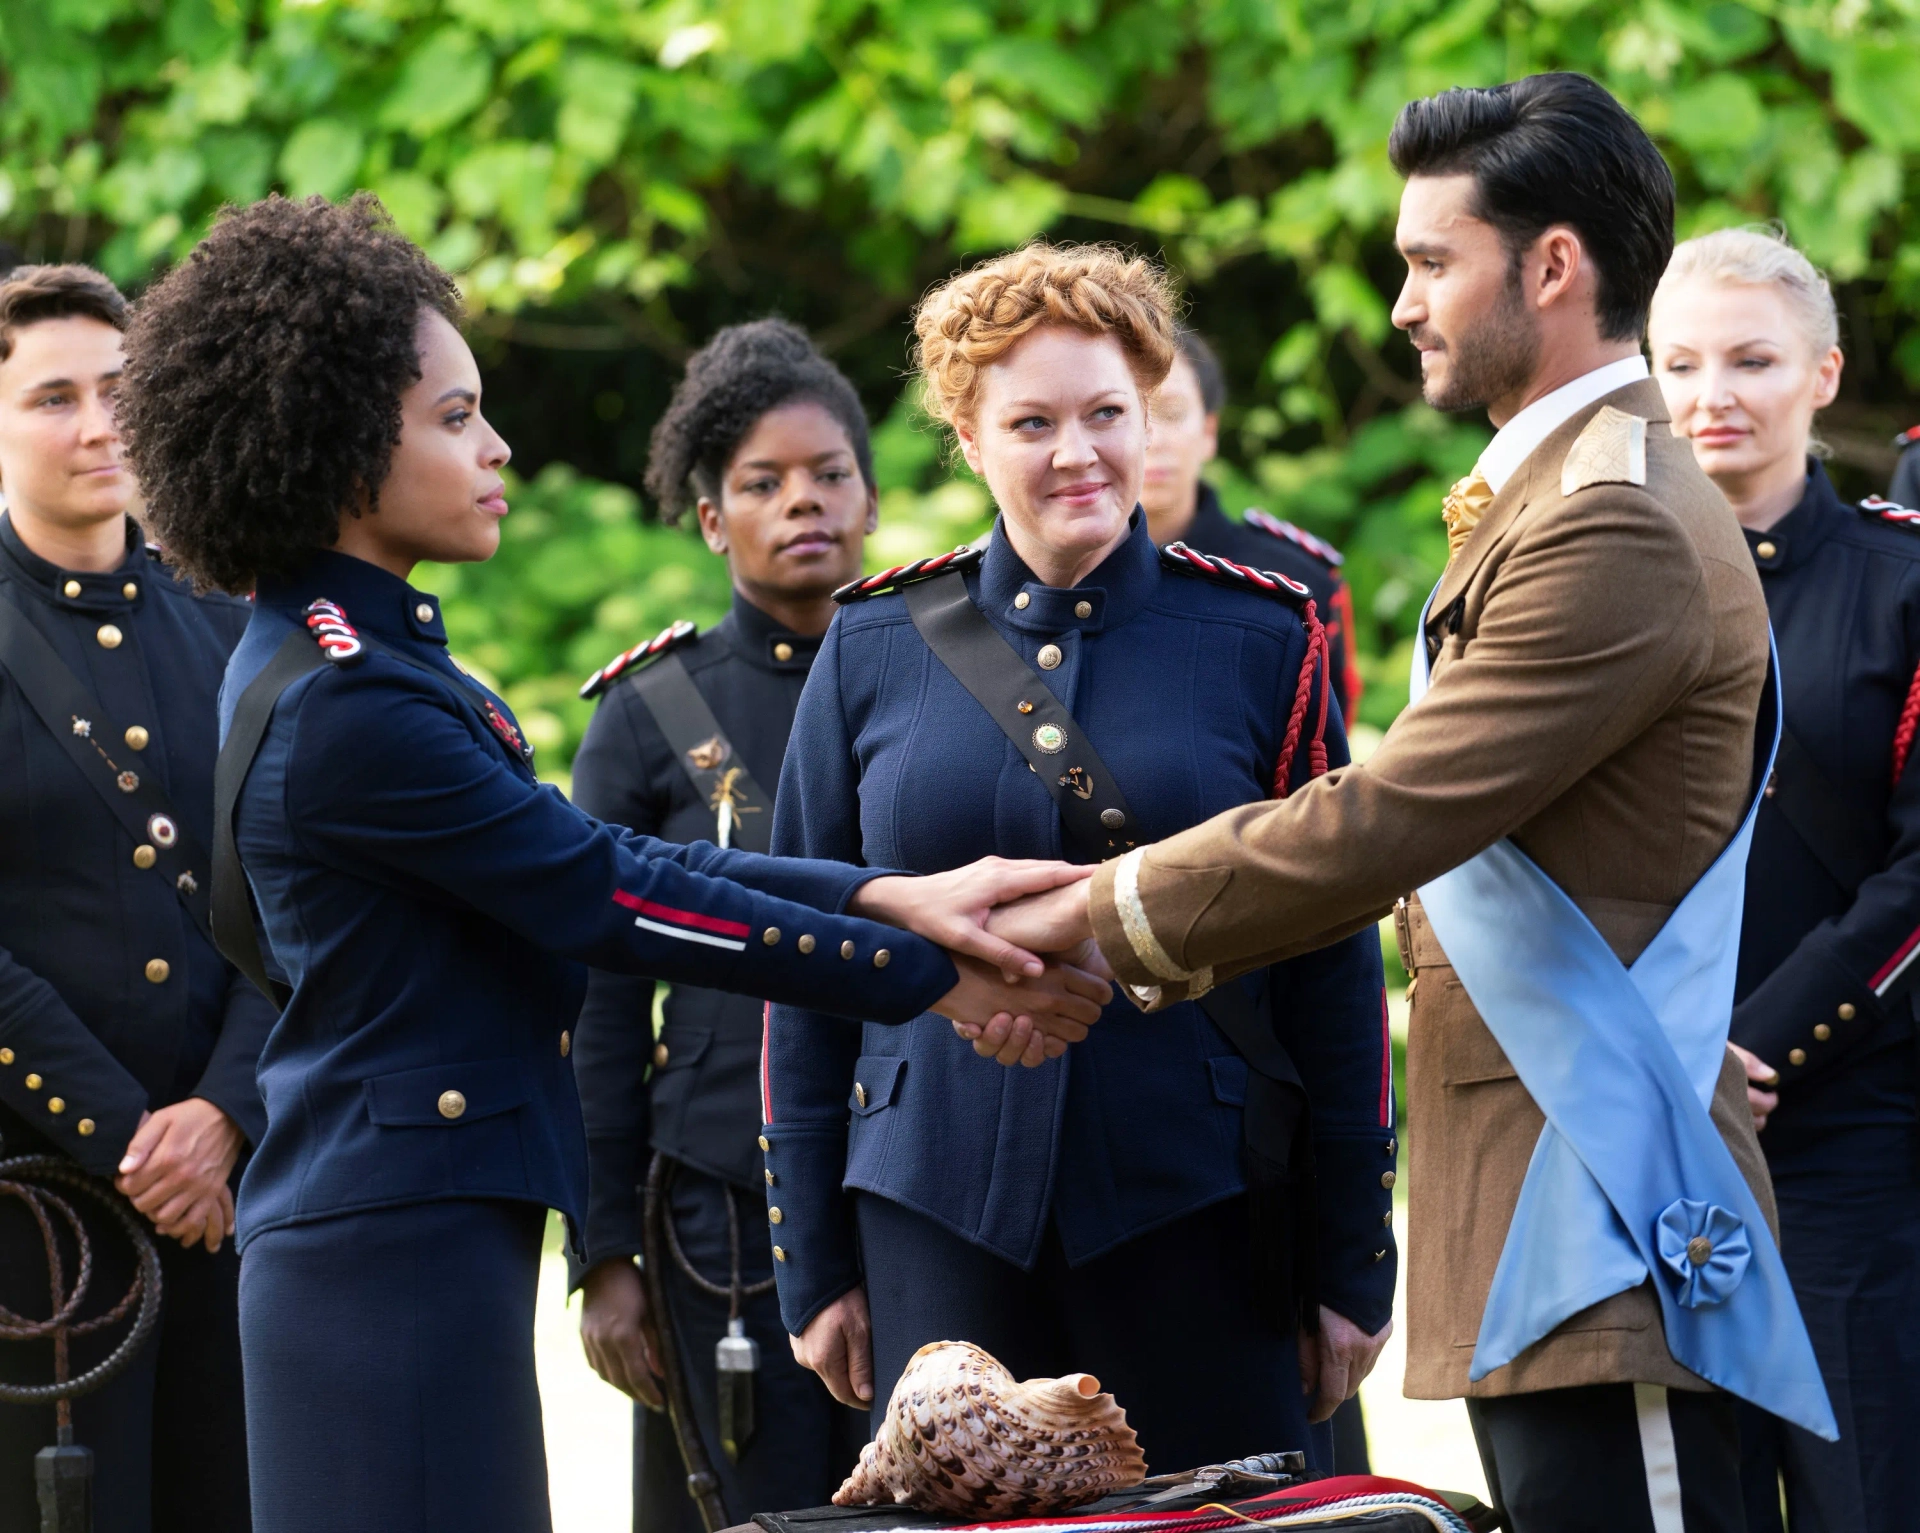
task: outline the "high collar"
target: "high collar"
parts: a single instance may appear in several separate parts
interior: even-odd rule
[[[1793,510],[1763,533],[1742,529],[1757,566],[1764,574],[1787,570],[1807,561],[1840,521],[1846,509],[1819,461],[1809,458],[1804,494]]]
[[[296,616],[313,601],[324,600],[338,605],[352,626],[384,641],[412,641],[444,646],[447,641],[438,598],[413,588],[408,582],[368,562],[330,549],[315,554],[300,571],[291,577],[262,579],[255,596],[258,603]]]
[[[1044,586],[1011,548],[1002,518],[998,519],[980,570],[978,592],[982,611],[1012,628],[1039,633],[1096,632],[1125,623],[1139,612],[1157,588],[1160,578],[1159,556],[1148,530],[1144,511],[1137,505],[1129,522],[1129,535],[1086,577],[1071,589]]]
[[[54,606],[70,611],[92,613],[132,610],[144,599],[146,581],[151,578],[149,558],[139,527],[129,517],[125,524],[125,554],[120,564],[110,572],[67,570],[31,551],[20,538],[9,513],[0,513],[0,548],[25,586]]]
[[[1214,486],[1203,479],[1198,484],[1194,513],[1180,540],[1204,551],[1213,551],[1233,529]]]
[[[802,635],[783,625],[736,590],[729,613],[715,631],[724,631],[733,649],[740,658],[761,669],[784,674],[804,674],[809,670],[824,637]]]

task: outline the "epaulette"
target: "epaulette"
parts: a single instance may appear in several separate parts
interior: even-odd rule
[[[962,571],[977,566],[984,557],[984,550],[963,545],[950,552],[901,565],[848,583],[833,592],[833,601],[842,605],[871,598],[938,575]]]
[[[639,665],[694,639],[698,634],[698,625],[687,621],[676,621],[650,640],[620,653],[591,675],[578,691],[582,700],[596,697],[615,681]]]
[[[1904,527],[1910,530],[1920,530],[1920,512],[1900,505],[1876,495],[1868,495],[1858,505],[1858,510],[1866,517]]]
[[[1915,425],[1897,434],[1892,440],[1892,446],[1902,449],[1920,443],[1920,425]]]
[[[1162,547],[1160,557],[1163,567],[1180,574],[1208,580],[1217,584],[1250,590],[1298,605],[1311,601],[1311,593],[1308,587],[1279,572],[1258,570],[1218,556],[1200,553],[1182,542],[1177,541]]]
[[[1596,484],[1621,483],[1643,486],[1647,481],[1646,443],[1647,421],[1609,405],[1601,408],[1574,441],[1563,464],[1560,489],[1563,496],[1571,496],[1579,490]]]
[[[1258,508],[1248,508],[1243,517],[1244,524],[1275,537],[1292,543],[1335,570],[1344,563],[1344,554],[1331,544],[1294,524],[1276,517]]]
[[[347,664],[356,660],[364,653],[365,645],[338,605],[322,598],[313,602],[305,609],[306,624],[326,659],[336,664]]]

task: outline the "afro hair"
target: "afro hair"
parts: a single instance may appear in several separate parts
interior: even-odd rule
[[[842,426],[869,490],[876,484],[866,416],[856,391],[842,373],[819,352],[805,332],[785,319],[768,318],[721,329],[690,361],[666,411],[652,431],[645,484],[667,522],[674,522],[701,497],[717,500],[727,463],[762,417],[780,407],[800,400],[819,404]]]
[[[427,311],[458,323],[462,307],[453,281],[395,229],[376,197],[362,192],[343,204],[276,197],[222,213],[207,237],[136,305],[126,341],[127,361],[117,412],[128,458],[146,497],[149,523],[169,559],[200,587],[245,594],[263,577],[288,576],[337,540],[341,516],[364,504],[373,513],[401,432],[401,396],[420,376],[415,330]]]

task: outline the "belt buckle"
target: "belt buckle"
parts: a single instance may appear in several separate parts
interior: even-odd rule
[[[1395,932],[1402,964],[1410,979],[1417,974],[1417,966],[1414,959],[1409,901],[1404,895],[1396,901],[1394,908]]]

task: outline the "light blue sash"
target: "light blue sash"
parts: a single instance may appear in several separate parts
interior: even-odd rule
[[[1826,1439],[1837,1440],[1837,1426],[1791,1287],[1765,1218],[1709,1114],[1728,1038],[1748,852],[1759,797],[1757,791],[1739,830],[1629,970],[1569,897],[1508,839],[1419,889],[1421,904],[1463,987],[1545,1117],[1486,1304],[1469,1378],[1478,1381],[1589,1305],[1642,1284],[1652,1272],[1672,1357],[1700,1377]],[[1759,736],[1769,770],[1779,731],[1777,662],[1771,656]],[[1410,707],[1428,690],[1426,645],[1415,641]]]

